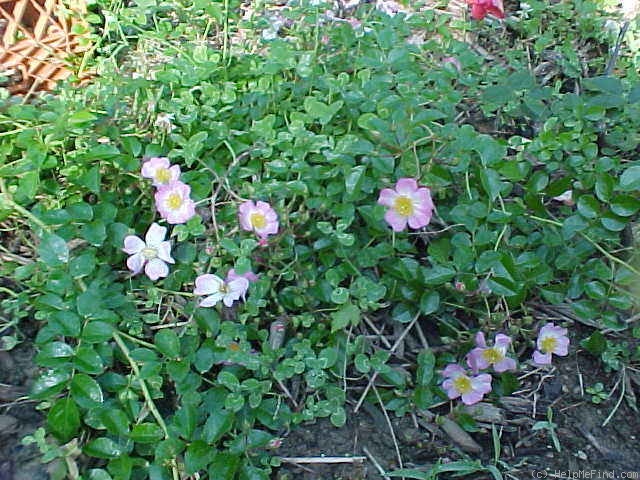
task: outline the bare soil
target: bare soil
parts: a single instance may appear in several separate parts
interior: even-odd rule
[[[497,432],[501,432],[500,468],[505,478],[518,479],[532,478],[532,473],[546,470],[549,477],[580,471],[633,472],[640,479],[640,415],[630,407],[636,400],[629,388],[634,386],[627,380],[626,393],[620,402],[622,378],[619,372],[607,373],[588,353],[578,353],[557,361],[554,370],[535,373],[526,378],[533,388],[526,394],[503,398],[497,405],[501,419],[495,425]],[[304,425],[293,430],[277,453],[284,457],[321,456],[365,456],[366,449],[387,473],[399,468],[399,464],[390,430],[379,408],[371,406],[350,417],[344,428],[335,428],[326,420]],[[435,422],[415,424],[410,417],[399,419],[392,417],[392,423],[405,468],[427,468],[439,461],[448,462],[465,458],[464,453]],[[364,464],[324,465],[283,465],[273,477],[278,480],[355,480],[384,478],[368,459]],[[481,459],[484,464],[491,464],[494,458],[491,425],[478,422],[481,430],[470,434],[483,450],[466,458]],[[553,410],[553,419],[561,447],[561,452],[555,450],[550,436],[546,430],[533,431],[531,427],[537,421],[545,421],[548,406]],[[619,379],[618,386],[609,400],[595,405],[583,388],[602,382],[609,393]],[[601,425],[620,401],[619,406],[607,426]],[[474,474],[467,477],[479,480],[492,477],[482,474]],[[448,408],[439,412],[446,415]]]

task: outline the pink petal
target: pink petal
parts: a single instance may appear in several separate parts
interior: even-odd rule
[[[426,187],[421,187],[413,196],[414,201],[418,203],[418,208],[427,210],[432,211],[434,207],[433,201],[431,196],[430,189]]]
[[[416,211],[416,213],[408,218],[408,222],[409,226],[413,229],[417,229],[422,228],[429,224],[431,217],[431,212],[424,212]]]
[[[161,226],[156,223],[152,223],[148,230],[146,234],[145,239],[147,246],[152,247],[156,247],[164,241],[166,234],[167,228]]]
[[[484,5],[476,4],[474,4],[471,11],[471,16],[476,20],[480,20],[484,19],[487,13]]]
[[[384,218],[386,222],[390,225],[395,232],[399,232],[404,230],[407,225],[407,218],[399,215],[395,210],[389,209],[385,214]]]
[[[145,262],[145,258],[141,254],[137,253],[129,257],[126,262],[128,268],[134,275],[139,273],[143,267]]]
[[[473,390],[485,394],[490,392],[492,388],[491,385],[492,378],[491,375],[484,373],[486,374],[481,374],[471,378],[471,381]]]
[[[160,258],[154,258],[147,263],[145,267],[145,274],[153,281],[157,280],[158,278],[165,277],[169,274],[169,269],[166,263],[164,263]]]
[[[403,195],[411,196],[418,189],[418,185],[416,180],[412,178],[402,178],[397,181],[395,188],[396,192]]]
[[[465,373],[465,370],[460,365],[451,363],[453,364],[448,364],[443,371],[442,374],[445,377],[454,378],[460,375]]]
[[[544,354],[536,349],[533,354],[533,360],[535,364],[542,365],[546,365],[551,364],[552,359],[552,355],[550,352],[546,354]]]
[[[394,202],[398,195],[396,191],[388,188],[385,188],[380,191],[379,197],[377,203],[389,207],[393,207]]]
[[[157,247],[158,256],[162,261],[173,264],[175,262],[170,253],[171,249],[171,244],[168,240],[160,243]]]
[[[460,396],[459,392],[454,388],[452,380],[445,380],[442,385],[443,389],[446,393],[449,399],[454,399]]]
[[[460,397],[462,398],[462,402],[466,405],[472,405],[481,401],[482,400],[484,395],[482,393],[474,391],[472,391],[467,394],[464,394]]]
[[[558,343],[553,353],[559,356],[564,356],[568,355],[568,347],[570,342],[568,338],[566,337],[559,337],[557,340]]]
[[[488,347],[487,346],[485,336],[483,332],[479,331],[476,335],[474,340],[477,347],[484,348]]]
[[[494,345],[501,348],[506,348],[510,345],[512,341],[510,337],[506,335],[502,334],[497,334],[495,338]]]
[[[131,255],[141,252],[146,246],[143,240],[138,237],[133,235],[125,236],[124,242],[124,246],[123,251],[128,254]]]
[[[141,171],[141,175],[145,178],[154,178],[157,170],[161,168],[169,168],[170,162],[168,158],[164,157],[153,157],[143,163]]]
[[[494,364],[493,367],[496,372],[501,373],[507,371],[511,371],[516,370],[517,366],[515,360],[506,356],[504,359]]]
[[[223,298],[223,294],[221,293],[215,293],[215,294],[205,297],[199,304],[199,306],[205,308],[214,306]]]
[[[197,277],[195,281],[195,288],[193,293],[196,295],[209,295],[218,293],[220,290],[220,288],[224,282],[221,278],[215,275],[211,274],[205,274]]]
[[[485,360],[482,354],[486,348],[474,348],[467,356],[467,363],[474,373],[477,373],[479,370],[484,369],[489,367],[489,363]]]

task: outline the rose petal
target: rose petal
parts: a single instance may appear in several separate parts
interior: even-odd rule
[[[145,258],[141,254],[137,253],[129,257],[126,262],[128,268],[134,275],[139,273],[143,267],[145,262]]]
[[[546,365],[551,364],[552,359],[552,355],[550,352],[545,354],[537,350],[533,352],[533,360],[535,364],[542,365]]]
[[[412,195],[418,188],[417,181],[413,178],[402,178],[397,181],[395,188],[396,192],[402,195],[412,196]]]
[[[395,232],[399,232],[404,230],[407,225],[407,218],[400,215],[393,209],[389,209],[385,214],[384,218],[386,222],[390,225]]]
[[[125,236],[124,242],[124,246],[123,251],[130,255],[136,254],[142,251],[146,246],[143,240],[138,237],[133,235]]]
[[[211,274],[205,274],[197,277],[195,281],[194,295],[207,295],[216,294],[220,292],[220,287],[224,284],[223,280],[219,277],[215,275]]]
[[[214,306],[223,298],[223,294],[219,292],[212,295],[205,297],[199,304],[199,306],[205,308]]]
[[[377,203],[381,205],[389,207],[393,207],[394,202],[398,195],[394,190],[387,188],[380,190],[379,197]]]
[[[158,278],[165,277],[169,274],[169,268],[165,262],[158,258],[154,258],[147,263],[145,267],[145,274],[153,281],[157,280]]]
[[[160,243],[164,241],[166,234],[168,228],[161,226],[156,223],[152,223],[147,232],[145,238],[146,243],[148,247],[156,248]]]

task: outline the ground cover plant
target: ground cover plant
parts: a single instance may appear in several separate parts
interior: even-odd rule
[[[617,35],[615,14],[592,2],[506,4],[473,2],[468,21],[429,5],[307,3],[247,6],[232,2],[99,2],[89,18],[95,26],[95,80],[79,89],[70,85],[27,104],[5,96],[0,113],[0,218],[3,222],[2,348],[9,351],[27,338],[23,324],[37,322],[35,362],[42,368],[29,393],[47,419],[43,428],[25,440],[39,446],[54,478],[110,479],[268,479],[280,467],[279,445],[304,422],[326,418],[334,428],[344,426],[359,409],[380,408],[385,426],[394,418],[428,418],[462,443],[479,425],[468,406],[497,404],[521,391],[530,378],[545,378],[561,358],[583,349],[621,379],[621,393],[614,397],[589,382],[586,397],[592,403],[608,402],[612,419],[623,401],[633,408],[638,384],[638,243],[640,94],[636,57],[623,52],[610,75],[604,70]],[[446,478],[448,472],[504,478],[510,467],[500,460],[500,436],[493,429],[494,458],[473,458],[464,447],[450,463],[388,473],[407,478]],[[532,429],[562,450],[552,407],[541,411]]]

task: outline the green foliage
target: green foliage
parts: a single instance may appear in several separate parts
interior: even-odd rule
[[[337,427],[346,422],[344,385],[351,377],[376,373],[391,388],[379,390],[386,407],[401,416],[412,408],[428,409],[446,398],[438,386],[438,368],[456,357],[423,349],[409,371],[394,364],[389,351],[376,348],[361,329],[365,316],[409,324],[416,317],[448,343],[468,340],[466,318],[485,326],[498,326],[503,318],[490,312],[507,308],[522,342],[534,334],[524,319],[529,301],[570,304],[576,315],[604,329],[624,330],[626,313],[634,306],[639,267],[625,236],[640,211],[640,166],[632,155],[640,142],[640,86],[635,78],[584,77],[572,40],[604,42],[600,15],[575,16],[594,11],[588,2],[530,3],[528,17],[511,26],[518,37],[529,38],[546,26],[533,48],[538,59],[561,38],[556,86],[524,69],[526,55],[516,46],[505,50],[508,66],[494,66],[451,35],[447,19],[430,12],[390,18],[365,5],[360,14],[367,29],[325,18],[322,9],[307,4],[285,11],[293,23],[274,39],[259,34],[272,28],[260,13],[245,25],[235,12],[239,2],[196,1],[187,5],[144,1],[127,6],[102,4],[106,23],[98,42],[100,76],[83,90],[66,88],[33,104],[5,103],[0,112],[0,218],[26,218],[36,235],[37,262],[11,268],[22,290],[1,303],[13,315],[27,304],[39,323],[37,361],[44,371],[33,386],[32,397],[43,402],[52,443],[59,446],[75,439],[94,467],[87,478],[174,478],[177,472],[211,478],[266,479],[270,471],[269,448],[291,425],[326,417]],[[151,186],[139,176],[142,157],[164,155],[181,166],[200,216],[171,230],[175,262],[168,277],[157,283],[125,273],[123,239],[128,234],[142,235],[155,218]],[[438,212],[426,231],[392,234],[377,203],[379,190],[409,176],[430,187]],[[190,292],[199,273],[224,273],[231,268],[260,274],[245,301],[232,309],[200,309]],[[250,234],[237,230],[238,198],[268,200],[280,216],[280,232],[263,247]],[[496,467],[462,461],[437,466],[430,472],[394,472],[409,478],[437,478],[437,474],[486,472],[501,479]],[[497,126],[500,136],[483,133],[464,118],[472,110]],[[518,389],[517,378],[507,373],[498,378],[496,392],[507,395]],[[584,347],[598,356],[612,350],[595,332]],[[232,37],[250,25],[246,43],[260,48],[240,52]],[[294,404],[280,386],[292,379],[304,394]],[[269,337],[272,322],[288,322],[283,343]],[[39,437],[38,444],[55,459],[68,454]],[[455,55],[462,71],[442,66],[442,57]],[[423,46],[406,41],[418,29],[427,35]],[[211,43],[193,37],[197,26],[211,35]],[[571,189],[575,205],[553,199]],[[538,424],[556,439],[552,418]],[[126,62],[137,55],[146,59],[142,68]]]

